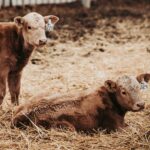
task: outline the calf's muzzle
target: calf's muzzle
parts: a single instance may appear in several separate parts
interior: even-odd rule
[[[47,43],[47,39],[43,39],[39,40],[39,45],[45,45]]]

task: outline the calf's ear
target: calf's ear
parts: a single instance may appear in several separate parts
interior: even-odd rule
[[[116,92],[117,88],[117,85],[114,81],[110,80],[106,80],[105,83],[105,88],[110,92]]]
[[[136,79],[137,79],[139,83],[145,82],[149,82],[150,78],[150,73],[144,73],[146,74],[141,74],[136,77]]]
[[[22,27],[24,22],[22,17],[18,16],[14,18],[14,22],[20,27]]]
[[[47,24],[49,20],[50,20],[53,25],[55,25],[59,20],[59,18],[58,17],[53,15],[48,15],[50,16],[45,16],[44,19],[46,24]]]

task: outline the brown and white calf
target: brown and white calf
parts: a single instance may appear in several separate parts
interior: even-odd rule
[[[12,124],[18,127],[22,127],[28,125],[34,124],[43,126],[47,128],[54,127],[64,127],[68,128],[72,130],[89,132],[95,129],[106,129],[107,132],[121,128],[125,126],[124,118],[127,111],[131,111],[135,112],[144,109],[145,102],[141,99],[140,94],[140,82],[144,81],[148,82],[150,78],[150,74],[142,74],[136,78],[128,76],[123,76],[119,78],[116,82],[109,80],[105,81],[104,85],[95,90],[90,90],[79,93],[69,94],[66,95],[50,96],[47,95],[43,96],[42,95],[32,99],[30,103],[18,106],[13,117]]]
[[[58,17],[52,15],[44,17],[37,13],[33,12],[28,14],[23,17],[16,17],[13,22],[6,22],[0,23],[0,105],[2,104],[4,97],[6,93],[6,81],[8,81],[9,90],[11,95],[11,99],[12,103],[17,104],[18,104],[18,98],[20,91],[20,82],[22,71],[24,67],[28,62],[30,56],[33,50],[37,47],[46,44],[47,39],[45,33],[45,29],[47,22],[48,24],[49,19],[53,25],[59,20]]]

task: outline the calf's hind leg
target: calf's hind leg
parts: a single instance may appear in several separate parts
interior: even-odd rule
[[[18,105],[19,103],[18,99],[19,99],[20,90],[21,78],[21,73],[19,72],[10,72],[8,75],[8,83],[9,89],[11,96],[11,101],[14,105]]]
[[[6,81],[8,74],[8,72],[9,68],[4,66],[2,68],[0,65],[0,105],[1,105],[6,94]]]
[[[0,76],[0,105],[1,105],[6,94],[6,77],[4,77]]]
[[[70,123],[67,121],[55,121],[53,125],[52,126],[52,127],[57,128],[67,129],[68,130],[73,132],[76,131],[75,127]]]

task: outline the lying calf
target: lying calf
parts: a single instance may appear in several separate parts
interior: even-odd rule
[[[0,23],[0,105],[1,105],[5,96],[6,92],[6,83],[8,80],[8,85],[11,96],[11,100],[13,104],[19,104],[18,99],[20,91],[20,82],[23,68],[26,66],[32,53],[35,48],[43,45],[46,44],[47,39],[45,33],[47,29],[48,31],[48,27],[52,26],[60,19],[57,17],[52,15],[44,17],[37,13],[33,12],[28,14],[23,17],[16,17],[13,22],[6,22]]]
[[[17,127],[22,127],[34,123],[38,125],[44,126],[45,128],[56,127],[63,127],[78,131],[91,131],[94,129],[105,129],[109,132],[123,127],[125,126],[124,119],[125,115],[127,111],[131,111],[135,112],[144,109],[144,102],[140,98],[140,82],[144,81],[148,81],[150,78],[150,74],[142,74],[136,78],[127,76],[120,77],[116,82],[109,80],[105,81],[105,84],[94,91],[87,91],[76,94],[69,95],[62,95],[50,97],[37,97],[37,100],[33,100],[30,104],[22,105],[17,108],[13,119],[12,124]]]

